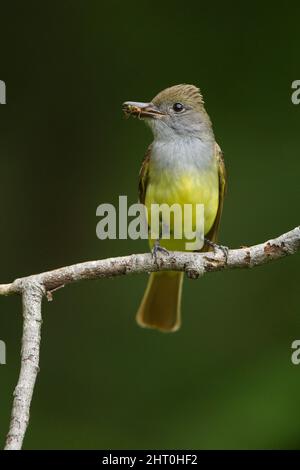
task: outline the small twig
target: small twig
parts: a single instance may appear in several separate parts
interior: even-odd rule
[[[23,330],[21,356],[21,367],[18,382],[14,392],[14,398],[9,431],[7,437],[5,450],[17,450],[21,449],[25,433],[29,422],[30,406],[37,374],[39,370],[40,336],[41,324],[42,320],[41,313],[41,304],[44,291],[43,287],[36,283],[32,282],[23,285]]]
[[[49,302],[53,301],[53,293],[60,289],[62,289],[64,286],[64,284],[61,285],[51,290],[47,291],[46,292],[46,297]]]

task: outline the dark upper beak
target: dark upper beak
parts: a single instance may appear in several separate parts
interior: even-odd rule
[[[162,112],[152,103],[145,103],[128,101],[124,103],[123,102],[122,108],[125,114],[128,116],[130,115],[137,116],[140,118],[160,118],[166,114]]]

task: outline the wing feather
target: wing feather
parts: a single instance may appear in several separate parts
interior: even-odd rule
[[[214,223],[212,227],[206,236],[212,242],[216,243],[218,235],[220,221],[222,213],[223,207],[224,197],[226,192],[227,182],[227,178],[225,165],[222,150],[216,142],[215,147],[215,153],[217,160],[218,164],[219,184],[219,204],[217,214]]]
[[[144,158],[142,164],[139,175],[139,184],[138,188],[139,200],[140,203],[145,204],[145,201],[146,191],[149,179],[149,165],[151,154],[151,149],[152,147],[151,144],[148,148]]]

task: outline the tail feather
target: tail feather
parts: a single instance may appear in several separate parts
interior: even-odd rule
[[[152,273],[150,276],[147,287],[136,317],[137,323],[143,327],[155,328],[167,332],[175,331],[180,328],[181,320],[181,298],[183,277],[183,273],[173,272],[161,272],[157,273]]]

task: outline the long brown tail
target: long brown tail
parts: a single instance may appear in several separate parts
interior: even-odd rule
[[[173,272],[161,272],[157,273],[151,273],[146,290],[138,311],[136,318],[138,324],[143,327],[155,328],[167,332],[173,332],[179,329],[181,322],[181,297],[183,277],[183,273]]]

